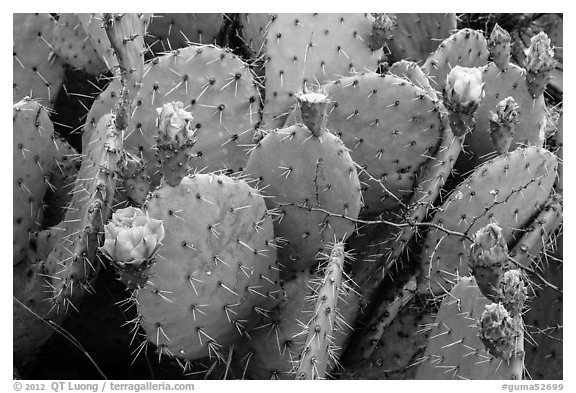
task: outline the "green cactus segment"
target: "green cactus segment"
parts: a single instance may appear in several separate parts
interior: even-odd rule
[[[53,187],[48,188],[44,197],[44,205],[43,228],[55,226],[64,219],[68,206],[73,196],[71,192],[74,186],[75,180],[81,164],[82,155],[78,154],[76,150],[63,138],[58,137],[54,139],[56,147],[55,159],[49,182]]]
[[[508,97],[512,97],[518,106],[518,117],[510,150],[515,150],[518,146],[527,145],[543,146],[544,130],[546,123],[546,108],[543,96],[533,99],[528,90],[525,70],[513,64],[509,65],[505,71],[500,70],[493,62],[483,68],[483,78],[485,95],[475,113],[475,120],[476,124],[473,132],[469,133],[466,138],[467,149],[471,154],[466,155],[466,160],[459,169],[464,172],[472,169],[488,159],[495,148],[490,137],[490,126],[491,112],[495,111],[499,102]]]
[[[54,128],[45,108],[37,102],[29,99],[25,99],[13,105],[13,230],[13,264],[19,263],[25,256],[28,243],[28,233],[40,227],[42,222],[42,201],[47,190],[51,187],[50,178],[56,152],[54,141]]]
[[[545,32],[541,32],[531,38],[531,45],[525,52],[526,57],[524,61],[524,66],[527,72],[526,79],[528,86],[528,90],[532,97],[536,98],[542,95],[551,78],[551,71],[555,68],[556,62],[554,58],[554,50],[548,37]]]
[[[91,290],[90,284],[95,280],[99,266],[96,262],[96,250],[104,230],[103,226],[110,214],[116,186],[116,173],[119,169],[122,151],[122,141],[120,132],[116,129],[114,115],[107,115],[100,120],[85,155],[72,191],[73,197],[64,220],[59,226],[63,234],[59,242],[46,261],[46,269],[56,272],[56,277],[52,279],[53,305],[67,309],[79,295]]]
[[[339,297],[344,295],[342,287],[343,272],[345,256],[343,243],[336,243],[330,252],[323,276],[313,294],[315,301],[313,313],[306,326],[306,336],[304,348],[301,354],[296,372],[296,379],[325,379],[328,363],[331,357],[331,346],[334,341],[333,337],[338,310]]]
[[[267,316],[263,316],[258,326],[249,332],[249,337],[243,337],[236,348],[238,354],[240,374],[253,379],[294,379],[299,357],[304,351],[306,335],[305,324],[309,320],[314,310],[316,297],[313,290],[322,280],[322,276],[305,271],[296,275],[283,284],[284,296],[281,302]],[[339,302],[338,314],[335,318],[335,323],[338,328],[333,330],[333,337],[334,341],[331,345],[331,350],[334,356],[329,359],[328,366],[328,373],[338,364],[335,360],[339,357],[347,339],[352,332],[350,325],[354,317],[358,313],[360,298],[355,292],[351,291],[346,296],[346,301]]]
[[[154,60],[148,64],[143,81],[135,100],[135,107],[128,128],[126,138],[126,149],[134,154],[142,151],[144,159],[149,162],[155,162],[154,152],[149,148],[155,144],[157,114],[156,109],[167,103],[178,101],[184,103],[184,109],[191,112],[194,118],[192,128],[197,134],[197,141],[192,152],[198,157],[190,162],[191,167],[213,171],[223,169],[238,171],[243,168],[248,158],[244,150],[247,144],[251,143],[254,130],[260,119],[258,112],[260,99],[253,75],[247,64],[235,55],[225,50],[211,46],[191,46],[184,49],[167,54]]]
[[[276,14],[262,13],[240,13],[238,16],[238,28],[240,37],[244,42],[245,46],[249,52],[250,57],[254,59],[259,59],[265,52],[265,44],[269,26],[277,16]]]
[[[47,13],[34,14],[30,13],[14,13],[13,18],[13,102],[15,103],[28,96],[38,101],[46,107],[52,108],[64,79],[64,64],[61,59],[54,55],[52,43],[54,38],[55,20]]]
[[[90,142],[92,135],[97,124],[101,117],[113,111],[119,100],[122,90],[122,83],[119,77],[114,77],[107,86],[98,96],[93,103],[87,115],[86,121],[83,128],[82,139],[82,150],[84,151],[87,147],[88,142]]]
[[[125,78],[127,85],[140,85],[143,75],[145,46],[144,39],[146,35],[147,21],[143,14],[127,13],[125,14],[104,14],[104,26],[108,38],[121,69],[121,73]],[[127,102],[132,102],[129,98]],[[132,91],[132,98],[134,94]]]
[[[437,315],[434,329],[430,333],[428,344],[423,358],[416,374],[416,379],[422,380],[455,379],[501,379],[518,380],[522,379],[524,361],[523,344],[523,330],[518,329],[514,347],[516,355],[507,360],[500,359],[489,354],[479,337],[479,330],[476,324],[480,319],[485,308],[490,302],[479,290],[473,278],[463,277],[443,300]]]
[[[96,260],[96,252],[99,240],[104,231],[103,227],[110,213],[115,187],[115,173],[119,165],[122,142],[120,135],[115,127],[113,116],[109,115],[102,118],[85,155],[73,189],[73,198],[67,209],[66,217],[59,226],[46,231],[35,238],[37,252],[29,254],[29,262],[16,265],[14,272],[14,297],[39,316],[60,325],[71,310],[76,308],[86,292],[92,292],[100,265]],[[14,348],[15,357],[21,360],[29,359],[55,330],[25,308],[20,305],[14,307],[14,329],[15,333]]]
[[[164,221],[165,235],[154,264],[150,267],[148,283],[135,294],[141,324],[147,335],[148,341],[156,345],[160,354],[179,357],[187,361],[207,356],[219,356],[221,350],[234,343],[257,319],[257,312],[273,308],[277,304],[278,289],[278,271],[272,222],[261,195],[242,181],[223,176],[199,175],[184,178],[178,187],[165,186],[156,190],[149,200],[147,206],[150,217]]]
[[[431,80],[431,84],[436,90],[441,91],[445,88],[446,78],[452,68],[458,65],[462,67],[468,67],[470,68],[483,66],[487,64],[489,55],[486,39],[482,33],[471,29],[466,28],[457,32],[442,42],[434,53],[427,59],[422,68],[428,75]]]
[[[411,81],[411,83],[426,91],[435,102],[438,98],[436,90],[431,87],[430,80],[417,63],[405,60],[400,60],[391,65],[388,71],[392,74],[402,78],[406,78]]]
[[[373,72],[357,76],[343,78],[326,86],[326,90],[330,100],[335,103],[334,109],[330,111],[327,126],[329,130],[338,135],[350,150],[352,158],[362,170],[359,174],[363,187],[362,191],[365,213],[370,214],[377,214],[400,205],[402,200],[410,196],[414,186],[415,174],[424,163],[435,153],[440,140],[442,129],[438,108],[432,98],[423,90],[404,79],[391,75],[382,76]]]
[[[153,53],[167,52],[178,49],[187,47],[190,43],[199,44],[216,44],[217,40],[218,34],[224,22],[223,14],[215,13],[170,13],[166,14],[160,13],[154,13],[151,19],[146,40],[147,45]]]
[[[280,216],[275,225],[275,234],[288,242],[278,252],[286,276],[291,272],[305,269],[315,264],[316,255],[323,250],[331,241],[347,239],[354,231],[354,224],[346,219],[332,216],[328,213],[357,218],[360,208],[360,185],[355,166],[346,148],[340,139],[329,132],[325,132],[320,136],[314,136],[304,125],[299,124],[270,133],[256,145],[250,156],[245,172],[249,177],[258,181],[257,186],[263,190],[264,194],[272,197],[265,199],[269,209],[278,209]],[[311,211],[312,207],[323,211]]]
[[[500,284],[504,270],[509,269],[508,258],[508,249],[506,241],[502,235],[502,231],[500,227],[494,223],[490,223],[476,232],[473,243],[470,250],[470,269],[482,293],[488,298],[494,302],[498,302],[500,294]]]
[[[264,123],[269,128],[282,127],[290,111],[291,106],[295,104],[295,94],[302,91],[304,84],[321,84],[339,77],[367,71],[375,71],[382,56],[381,49],[373,51],[368,48],[367,44],[374,18],[367,14],[278,14],[269,27],[266,42],[266,78],[265,85],[266,93],[264,111]]]
[[[538,215],[533,221],[511,251],[510,256],[519,264],[527,267],[534,266],[538,259],[542,250],[547,246],[553,243],[556,230],[560,227],[563,221],[563,201],[561,195],[555,194],[550,197]]]
[[[114,54],[114,50],[111,45],[103,24],[104,20],[103,13],[78,13],[76,14],[91,42],[101,59],[109,70],[114,70],[118,65],[118,60]]]
[[[558,171],[558,177],[555,186],[557,192],[562,195],[563,193],[563,114],[562,112],[557,121],[557,129],[555,135],[555,144],[557,148],[555,152],[559,160]]]
[[[128,152],[125,152],[120,170],[121,175],[120,179],[121,183],[121,187],[118,187],[121,194],[133,204],[139,206],[143,205],[149,192],[151,189],[151,180],[147,173],[146,167],[147,163],[139,157]]]
[[[497,157],[478,168],[452,192],[433,219],[432,223],[450,231],[461,233],[469,237],[494,220],[502,230],[502,234],[508,245],[522,236],[522,228],[527,226],[533,217],[538,214],[548,199],[556,176],[557,158],[551,153],[544,149],[536,147],[526,147]],[[451,287],[457,275],[468,275],[468,260],[471,242],[467,238],[454,234],[448,234],[438,228],[431,228],[427,235],[421,260],[423,275],[419,288],[420,292],[442,294],[447,287]]]
[[[490,35],[488,43],[491,56],[493,61],[497,66],[501,70],[506,70],[508,67],[511,55],[511,37],[509,33],[497,24],[496,23]]]
[[[392,36],[385,44],[390,52],[391,56],[391,62],[399,61],[403,59],[421,63],[425,61],[431,53],[435,51],[440,43],[449,37],[457,29],[457,18],[455,14],[451,13],[398,13],[388,15],[395,18],[397,26],[392,30]]]
[[[98,75],[105,71],[107,68],[85,31],[77,15],[72,13],[60,13],[54,32],[54,52],[68,64],[76,69],[81,69],[92,75]]]

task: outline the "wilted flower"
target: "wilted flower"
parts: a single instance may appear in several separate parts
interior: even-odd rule
[[[484,96],[484,85],[482,82],[482,72],[480,68],[471,68],[455,66],[447,76],[444,98],[450,108],[448,108],[458,112],[471,113],[474,111]]]
[[[478,323],[479,327],[479,337],[490,354],[504,360],[509,360],[518,353],[518,340],[520,339],[522,327],[519,320],[512,318],[502,304],[491,303],[485,306],[485,309]]]
[[[476,233],[474,241],[471,247],[470,255],[471,269],[480,289],[485,296],[494,301],[499,301],[499,285],[503,272],[508,266],[508,251],[507,244],[498,225],[491,223],[482,228]]]
[[[490,120],[500,125],[504,124],[509,125],[518,123],[519,111],[519,106],[516,102],[513,97],[510,96],[498,102],[496,106],[496,112],[491,112],[490,116]]]
[[[525,277],[524,273],[519,270],[508,270],[503,275],[500,285],[500,289],[501,301],[512,317],[520,314],[527,298],[527,290],[524,283]]]
[[[531,45],[525,51],[526,56],[524,66],[529,73],[533,73],[549,71],[555,67],[554,50],[551,45],[550,40],[545,32],[541,32],[531,38]]]
[[[162,108],[157,108],[158,118],[158,126],[160,133],[160,137],[166,142],[178,145],[179,146],[183,145],[193,138],[194,133],[190,128],[193,117],[191,113],[185,110],[182,102],[174,102],[165,104],[164,104]]]
[[[101,250],[107,257],[121,267],[133,267],[137,268],[153,257],[164,237],[164,230],[162,220],[152,219],[140,209],[132,207],[120,209],[113,214],[112,219],[105,227],[105,242]]]

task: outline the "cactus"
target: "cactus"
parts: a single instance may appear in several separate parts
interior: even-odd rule
[[[42,201],[47,190],[52,186],[49,181],[56,151],[53,125],[48,116],[46,109],[36,101],[27,98],[13,105],[13,157],[14,161],[13,176],[13,264],[20,263],[25,256],[28,243],[28,233],[41,228],[42,218]]]
[[[486,297],[494,302],[499,301],[500,291],[500,285],[502,281],[504,271],[509,269],[507,244],[502,234],[502,230],[498,225],[491,223],[480,229],[476,233],[474,237],[474,242],[471,247],[470,254],[470,271],[475,278],[478,286],[481,291]]]
[[[445,87],[447,76],[452,68],[458,65],[462,67],[470,68],[484,66],[488,61],[489,52],[488,52],[486,39],[480,32],[468,28],[460,30],[442,42],[436,51],[428,57],[422,68],[428,75],[431,81],[432,87],[441,92]]]
[[[395,26],[392,30],[390,35],[386,41],[386,48],[390,53],[390,63],[402,60],[408,60],[420,63],[424,62],[431,52],[435,51],[440,43],[450,36],[456,30],[457,24],[457,19],[456,14],[450,13],[438,14],[440,13],[397,13],[388,15],[396,20]]]
[[[198,175],[184,178],[178,187],[164,186],[156,190],[147,202],[146,208],[151,218],[163,221],[165,236],[154,262],[149,269],[149,279],[133,295],[140,316],[138,322],[146,332],[147,340],[157,346],[159,355],[170,355],[187,361],[208,356],[219,356],[221,351],[239,339],[241,335],[255,323],[257,314],[276,306],[278,293],[278,271],[272,223],[262,197],[243,181],[219,175]]]
[[[93,290],[92,286],[97,276],[100,265],[96,263],[96,252],[104,223],[110,213],[116,180],[115,173],[119,165],[122,143],[119,132],[115,126],[113,114],[102,118],[92,138],[90,149],[86,152],[73,189],[73,197],[64,220],[57,226],[36,237],[37,241],[44,239],[47,244],[39,247],[41,251],[34,254],[14,269],[14,297],[21,303],[14,307],[14,355],[18,362],[23,362],[30,358],[49,337],[53,331],[38,317],[50,319],[56,324],[61,324],[71,309],[76,309],[84,294]],[[44,293],[48,287],[48,294]]]
[[[63,60],[74,68],[83,70],[89,74],[98,75],[104,72],[107,68],[89,37],[86,33],[77,15],[72,13],[60,13],[54,31],[54,52]]]
[[[333,336],[336,329],[338,314],[338,299],[345,294],[343,278],[343,273],[345,256],[344,245],[337,242],[331,249],[322,278],[314,292],[315,304],[312,316],[307,323],[304,348],[300,357],[296,371],[296,379],[324,379],[329,361],[334,359],[335,355],[333,346],[334,340]]]
[[[151,162],[155,160],[149,147],[155,144],[155,127],[157,116],[156,109],[166,103],[181,101],[184,105],[184,109],[192,113],[194,120],[192,130],[197,133],[197,141],[192,152],[197,156],[190,164],[199,170],[206,169],[210,171],[226,169],[236,172],[243,168],[248,158],[242,147],[251,142],[254,129],[259,120],[258,112],[259,96],[252,73],[246,64],[236,56],[223,49],[212,46],[191,46],[184,49],[167,54],[148,63],[143,81],[135,100],[135,107],[131,117],[126,138],[126,148],[133,153],[141,151],[145,160]],[[154,170],[148,174],[154,178]]]
[[[535,147],[527,147],[497,157],[481,166],[452,192],[431,222],[440,226],[429,230],[424,246],[424,251],[421,258],[422,270],[426,278],[419,284],[419,289],[424,292],[442,293],[446,285],[451,286],[455,276],[466,274],[468,269],[466,265],[469,253],[470,239],[442,230],[455,231],[468,236],[487,224],[494,218],[502,229],[502,235],[509,245],[521,235],[520,229],[527,225],[548,199],[556,176],[557,159],[553,154],[541,148]]]
[[[263,121],[267,128],[281,127],[284,123],[297,94],[302,91],[304,84],[323,83],[341,75],[346,75],[369,71],[376,71],[382,54],[382,49],[372,51],[367,44],[374,18],[366,14],[278,14],[269,26],[266,41],[266,77],[265,86],[266,92]]]
[[[283,276],[313,266],[316,262],[316,257],[319,252],[323,252],[326,246],[335,239],[347,239],[354,231],[354,224],[344,218],[331,216],[335,214],[357,218],[360,207],[360,185],[355,167],[346,148],[340,139],[326,130],[323,126],[326,122],[326,97],[312,92],[299,98],[303,101],[302,111],[311,110],[309,115],[302,116],[309,120],[311,128],[298,124],[270,133],[256,145],[251,154],[244,174],[255,180],[266,196],[275,196],[266,200],[269,209],[278,209],[280,217],[275,224],[275,235],[286,240],[287,244],[277,251],[284,269]]]
[[[488,43],[491,57],[492,57],[492,60],[500,70],[506,70],[508,67],[511,55],[511,36],[507,31],[503,29],[496,23],[490,35]]]
[[[153,53],[158,53],[169,52],[178,49],[187,47],[190,43],[199,44],[218,44],[218,34],[224,23],[224,14],[212,13],[191,14],[189,13],[155,13],[151,18],[146,39],[146,44]]]
[[[526,57],[524,62],[524,66],[527,72],[526,79],[528,86],[528,90],[532,97],[536,98],[542,95],[550,79],[550,73],[555,66],[556,62],[554,58],[554,51],[551,45],[550,40],[544,31],[531,38],[531,46],[525,51]]]
[[[37,14],[27,13],[14,13],[13,18],[13,103],[17,102],[28,96],[38,101],[47,108],[52,108],[56,100],[57,95],[63,83],[64,77],[64,63],[53,52],[53,37],[55,26],[55,22],[50,14],[44,13]]]
[[[523,330],[517,326],[518,320],[513,321],[506,320],[511,325],[510,330],[514,332],[514,338],[507,354],[509,358],[499,358],[490,354],[495,352],[495,345],[489,354],[478,334],[482,334],[485,342],[491,339],[500,339],[502,336],[490,336],[487,330],[480,332],[475,322],[482,319],[484,327],[488,328],[491,320],[490,314],[483,315],[486,305],[490,311],[494,306],[490,306],[489,300],[482,295],[473,278],[462,277],[443,300],[437,315],[433,330],[430,333],[428,344],[417,371],[416,379],[506,379],[517,380],[522,379],[524,360]],[[496,308],[504,316],[508,315],[505,309]]]
[[[454,136],[462,136],[469,132],[474,126],[474,113],[477,109],[485,94],[481,71],[479,68],[468,68],[459,66],[455,66],[448,74],[446,78],[446,82],[443,93],[444,104],[448,110],[448,114]]]
[[[158,116],[158,132],[156,148],[160,168],[159,170],[166,182],[171,186],[177,186],[189,170],[189,160],[193,154],[192,149],[195,143],[195,131],[191,130],[193,117],[190,112],[183,109],[184,105],[180,102],[166,104],[161,108],[157,108]]]
[[[332,132],[337,134],[351,151],[352,158],[361,169],[359,175],[363,185],[362,191],[365,214],[378,214],[387,209],[392,209],[402,204],[404,199],[411,194],[415,181],[415,174],[423,163],[436,152],[442,130],[438,108],[432,99],[421,89],[404,79],[391,75],[382,76],[375,73],[368,73],[359,76],[342,78],[327,85],[326,90],[329,97],[337,105],[330,112],[327,125]]]
[[[502,154],[508,152],[512,143],[513,138],[515,131],[515,127],[518,122],[519,113],[518,112],[518,106],[512,97],[508,97],[500,101],[496,106],[496,112],[491,112],[490,125],[490,137],[492,142],[495,147],[498,154]]]
[[[51,357],[53,344],[66,355],[61,339],[71,342],[93,363],[102,377],[120,375],[207,378],[302,379],[522,378],[525,356],[527,377],[558,377],[562,359],[562,250],[555,248],[563,226],[561,126],[555,125],[561,112],[562,39],[551,25],[561,26],[561,15],[463,14],[456,32],[455,14],[192,14],[14,14],[14,100],[23,89],[33,100],[14,102],[14,362],[25,378],[36,378],[51,363],[76,361],[74,356]],[[82,97],[80,104],[88,104],[106,80],[111,81],[90,108],[71,104],[70,97]],[[82,147],[74,134],[85,120]],[[83,344],[84,337],[97,337],[98,347]],[[131,365],[123,364],[131,348],[136,356]],[[524,336],[539,346],[524,349]],[[493,29],[489,39],[476,29]],[[118,358],[108,356],[113,341]],[[154,350],[159,364],[147,361]],[[62,335],[46,343],[54,330]],[[89,376],[78,366],[78,378]],[[344,264],[344,248],[352,263]],[[117,329],[127,319],[128,329]]]

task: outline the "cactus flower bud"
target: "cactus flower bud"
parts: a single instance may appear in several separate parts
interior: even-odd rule
[[[525,51],[526,56],[524,66],[528,72],[541,72],[550,70],[555,67],[554,50],[551,46],[550,40],[545,32],[541,32],[531,38],[531,45]]]
[[[500,155],[508,151],[512,143],[515,130],[515,126],[519,121],[519,107],[513,97],[508,97],[498,103],[496,107],[496,112],[490,112],[490,136],[493,144]]]
[[[508,66],[511,53],[511,37],[509,33],[497,24],[496,24],[493,29],[488,42],[489,48],[493,61],[500,70],[505,70]]]
[[[190,129],[191,121],[193,118],[192,114],[184,109],[182,102],[175,102],[164,104],[162,108],[157,108],[156,110],[158,114],[158,127],[160,135],[165,141],[178,146],[181,146],[187,143],[194,136],[194,132]]]
[[[461,136],[473,128],[474,122],[473,116],[481,101],[484,96],[484,85],[482,82],[482,72],[480,68],[470,68],[455,66],[447,76],[446,83],[443,94],[443,100],[448,112],[450,122],[454,135]]]
[[[191,113],[186,111],[181,101],[172,103],[164,104],[162,108],[157,108],[158,118],[157,124],[158,128],[158,134],[156,137],[156,153],[159,163],[159,171],[165,180],[169,185],[174,187],[178,185],[186,175],[189,169],[189,159],[194,156],[192,149],[195,144],[195,131],[191,130],[191,121],[193,117]]]
[[[519,340],[522,340],[522,331],[521,318],[512,318],[502,304],[491,303],[485,306],[485,309],[478,323],[479,329],[479,338],[484,344],[488,352],[494,356],[507,361],[517,355],[521,354]]]
[[[484,85],[482,82],[482,72],[480,68],[471,68],[456,66],[450,72],[447,77],[446,90],[447,99],[451,104],[468,113],[471,108],[475,109],[482,99],[484,95]]]
[[[534,98],[541,96],[550,80],[550,76],[551,72],[555,66],[556,62],[554,58],[554,50],[551,46],[550,40],[545,32],[542,32],[531,38],[531,46],[525,50],[526,57],[524,63],[527,73],[526,80],[528,84],[528,89]]]
[[[471,247],[470,255],[471,269],[472,273],[476,279],[478,286],[484,295],[494,302],[499,301],[500,297],[499,291],[501,278],[504,270],[508,269],[508,251],[507,244],[498,225],[491,223],[482,228],[476,233],[474,241]]]
[[[328,107],[331,102],[326,95],[320,92],[310,92],[297,95],[297,101],[300,107],[303,122],[312,133],[314,135],[319,137],[325,132],[326,128]]]
[[[103,253],[120,268],[131,268],[138,269],[153,257],[160,245],[164,237],[164,230],[162,221],[151,218],[139,208],[129,207],[117,211],[113,214],[112,219],[105,227],[105,240],[104,245],[100,248]]]

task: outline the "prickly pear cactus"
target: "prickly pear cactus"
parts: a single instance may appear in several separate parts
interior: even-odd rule
[[[473,278],[463,277],[444,299],[436,317],[435,328],[431,331],[425,353],[419,364],[416,379],[502,379],[517,380],[522,379],[524,363],[524,348],[523,329],[519,328],[514,330],[516,335],[508,358],[504,359],[491,355],[485,347],[479,336],[479,329],[476,322],[484,318],[483,314],[485,307],[489,305],[490,301],[482,295]]]
[[[304,84],[320,84],[340,76],[376,70],[382,55],[382,49],[371,50],[367,44],[374,18],[367,14],[293,14],[281,13],[274,18],[268,29],[266,40],[266,77],[265,86],[266,92],[263,121],[266,127],[270,129],[283,126],[290,111],[291,106],[295,104],[295,95],[303,90]]]
[[[424,275],[419,287],[423,293],[432,292],[439,295],[452,286],[457,275],[468,275],[468,260],[471,242],[468,238],[482,227],[494,220],[502,230],[502,235],[509,245],[521,236],[521,228],[529,224],[532,218],[537,215],[547,201],[556,177],[557,158],[551,153],[544,149],[536,147],[520,148],[505,155],[499,156],[481,166],[451,193],[431,222],[438,227],[431,228],[427,235],[421,259],[421,267]],[[464,237],[444,230],[462,233]]]
[[[355,167],[345,146],[339,138],[327,131],[315,134],[302,124],[296,125],[270,133],[258,143],[252,152],[245,171],[246,175],[256,181],[263,194],[270,197],[266,201],[269,208],[278,210],[279,217],[275,225],[275,234],[287,242],[278,252],[283,268],[283,276],[313,266],[316,262],[316,256],[331,242],[348,238],[354,231],[354,225],[351,221],[332,215],[341,215],[357,218],[360,207],[360,185]]]
[[[415,174],[428,157],[434,154],[439,143],[442,129],[439,111],[434,101],[425,91],[405,79],[391,75],[382,75],[374,73],[367,73],[362,75],[343,78],[328,84],[326,90],[329,97],[335,104],[328,117],[327,128],[341,138],[345,145],[350,149],[352,158],[359,167],[359,174],[362,184],[364,211],[368,214],[377,214],[401,205],[403,200],[411,194],[416,180]]]
[[[473,131],[466,136],[467,151],[471,153],[466,155],[466,161],[459,163],[458,168],[461,172],[466,172],[474,168],[491,157],[491,153],[496,151],[490,136],[490,126],[491,112],[497,112],[497,106],[500,101],[508,97],[512,97],[518,106],[517,112],[518,114],[513,136],[509,149],[513,150],[520,146],[532,145],[537,146],[542,146],[544,141],[544,129],[546,125],[546,107],[543,96],[534,98],[530,95],[526,81],[526,71],[511,63],[505,71],[500,70],[493,62],[482,68],[482,79],[484,83],[485,95],[478,107],[475,114],[475,126]]]
[[[258,313],[265,313],[276,305],[279,296],[277,260],[272,222],[262,197],[244,181],[220,175],[198,175],[184,178],[178,187],[163,186],[153,193],[147,203],[147,209],[151,218],[164,221],[165,235],[154,264],[150,268],[148,282],[133,295],[140,317],[138,321],[146,333],[147,340],[155,345],[160,355],[180,358],[187,361],[208,356],[220,356],[221,352],[240,338],[257,320]]]
[[[146,43],[152,52],[158,54],[186,47],[191,44],[217,44],[218,34],[224,23],[225,14],[213,13],[156,13],[151,17],[146,39]]]
[[[391,30],[391,35],[386,41],[386,48],[390,53],[390,63],[402,60],[406,60],[423,63],[429,55],[437,49],[438,45],[452,34],[457,29],[457,19],[456,14],[450,13],[397,13],[388,15],[395,20],[395,27]]]
[[[38,101],[43,105],[49,108],[53,107],[64,79],[64,63],[53,52],[53,36],[56,23],[50,14],[44,13],[14,13],[13,18],[13,99],[14,103],[28,96]]]
[[[60,13],[54,31],[54,50],[56,54],[73,67],[78,69],[82,69],[90,74],[98,75],[105,71],[107,68],[86,32],[85,32],[80,20],[76,14],[72,13]]]
[[[13,272],[15,305],[13,309],[14,321],[14,359],[19,363],[29,361],[32,356],[54,331],[42,318],[50,319],[57,325],[61,324],[70,311],[76,310],[84,295],[92,291],[100,266],[96,259],[96,253],[111,207],[115,189],[116,177],[122,151],[122,140],[115,126],[113,114],[102,118],[97,127],[71,192],[73,197],[64,219],[57,227],[48,229],[32,237],[35,244],[30,246],[30,252],[25,263],[17,264]]]
[[[433,54],[430,55],[422,67],[431,80],[431,84],[436,90],[441,91],[445,88],[446,78],[451,69],[458,65],[464,67],[475,67],[484,66],[488,61],[489,53],[486,40],[482,33],[468,28],[460,30],[442,42]]]
[[[56,146],[54,140],[54,128],[45,108],[37,102],[26,98],[13,106],[13,238],[13,264],[17,264],[25,257],[28,244],[28,233],[42,226],[42,202],[49,187],[53,187],[50,182],[50,177],[56,153]]]
[[[226,50],[209,45],[199,46],[194,45],[181,50],[169,53],[148,63],[142,83],[134,102],[134,109],[129,122],[125,143],[127,150],[133,153],[142,152],[144,160],[155,163],[156,159],[150,147],[155,145],[157,110],[167,103],[180,101],[184,104],[183,108],[195,117],[190,129],[198,135],[192,153],[197,157],[189,162],[194,169],[211,171],[225,169],[237,172],[245,166],[248,156],[245,152],[246,145],[251,143],[254,130],[260,119],[258,112],[260,96],[250,69],[240,58]],[[148,173],[153,178],[155,170]]]

